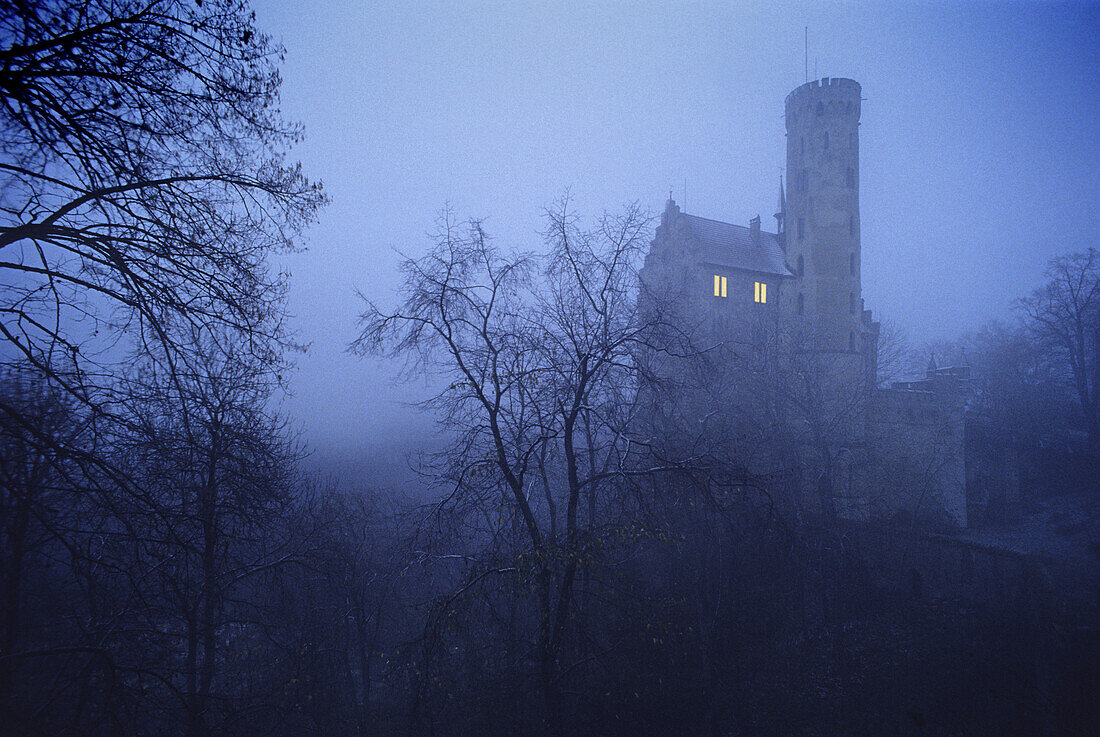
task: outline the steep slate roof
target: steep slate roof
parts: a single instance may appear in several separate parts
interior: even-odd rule
[[[736,269],[760,272],[782,276],[793,276],[786,266],[784,253],[776,235],[760,231],[759,243],[753,240],[750,228],[682,213],[682,217],[702,246],[703,260],[708,263]]]

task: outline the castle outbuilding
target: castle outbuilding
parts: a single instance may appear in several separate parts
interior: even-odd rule
[[[964,433],[966,392],[961,372],[935,370],[920,384],[878,387],[879,325],[864,307],[861,282],[859,139],[861,87],[851,79],[828,78],[805,83],[786,96],[787,180],[780,183],[774,233],[762,229],[759,215],[743,226],[685,213],[669,198],[642,270],[643,294],[660,295],[674,303],[678,321],[694,334],[697,345],[726,346],[725,358],[711,362],[711,383],[741,388],[742,395],[762,391],[758,375],[769,370],[768,361],[785,362],[790,395],[768,405],[785,407],[781,421],[772,426],[776,445],[787,443],[786,452],[754,453],[752,464],[788,481],[802,505],[832,514],[863,519],[901,514],[927,517],[958,527],[967,523]],[[725,432],[746,433],[756,410],[740,411]],[[683,371],[682,364],[666,359],[659,370],[669,374]],[[696,412],[714,397],[686,403]],[[799,390],[813,395],[813,401],[798,398]]]

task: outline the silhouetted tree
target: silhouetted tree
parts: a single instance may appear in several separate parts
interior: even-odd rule
[[[42,625],[57,625],[55,596],[61,592],[58,562],[67,559],[66,546],[75,543],[73,531],[81,524],[77,500],[83,479],[80,464],[58,449],[82,447],[89,439],[87,418],[73,407],[71,398],[41,380],[38,373],[16,365],[0,374],[0,395],[5,405],[17,408],[18,416],[0,414],[0,713],[9,724],[23,725],[21,704],[45,684],[36,677],[41,671],[39,658],[47,658],[65,645],[60,633]],[[90,648],[86,654],[96,658]]]
[[[354,350],[409,357],[413,369],[437,371],[449,384],[430,404],[457,437],[446,458],[455,497],[499,518],[501,541],[513,520],[525,543],[510,556],[481,555],[463,589],[488,576],[503,576],[531,586],[536,596],[535,648],[539,684],[549,721],[558,721],[562,653],[569,638],[579,571],[598,554],[601,543],[596,509],[617,480],[653,473],[653,465],[639,464],[646,445],[634,444],[630,422],[637,409],[636,390],[646,371],[637,358],[651,340],[659,313],[651,313],[648,322],[639,317],[635,268],[647,235],[647,221],[635,208],[602,219],[593,231],[581,231],[566,199],[548,213],[546,256],[503,254],[491,244],[479,221],[472,221],[465,232],[445,215],[435,248],[425,257],[404,261],[403,307],[390,314],[369,303]]]
[[[235,0],[114,0],[18,2],[2,0],[0,4],[0,219],[0,310],[4,355],[23,361],[101,412],[109,412],[118,359],[127,354],[118,347],[156,348],[155,354],[172,366],[189,363],[192,327],[217,325],[263,360],[274,361],[285,338],[282,325],[284,281],[265,261],[271,253],[289,249],[323,200],[320,189],[284,158],[301,131],[279,118],[278,99],[280,48],[256,29],[246,3]]]
[[[119,650],[121,666],[151,678],[147,708],[177,715],[190,736],[217,733],[243,720],[242,712],[256,707],[259,698],[241,661],[258,648],[257,614],[264,597],[255,582],[294,558],[286,533],[286,515],[294,513],[293,495],[298,486],[296,450],[282,423],[266,411],[276,380],[244,351],[234,352],[197,336],[189,368],[158,380],[140,373],[128,386],[136,429],[118,440],[118,467],[125,467],[141,493],[128,495],[118,520],[131,531],[113,551],[128,575],[108,577],[144,604],[114,613],[122,625],[109,638]],[[145,646],[133,648],[139,638]]]
[[[1046,274],[1048,282],[1029,296],[1018,301],[1017,306],[1028,334],[1041,348],[1056,358],[1074,392],[1093,449],[1100,447],[1100,253],[1093,247],[1085,251],[1055,258],[1050,261]]]

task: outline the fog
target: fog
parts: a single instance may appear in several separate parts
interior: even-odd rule
[[[1099,152],[1095,128],[1100,107],[1096,4],[606,3],[557,3],[544,7],[512,3],[318,4],[259,2],[256,21],[287,46],[282,97],[284,113],[305,125],[306,139],[295,151],[309,175],[322,180],[333,201],[308,235],[308,252],[292,258],[291,310],[311,352],[300,358],[288,412],[304,423],[307,438],[320,452],[369,454],[373,438],[400,435],[413,443],[428,427],[401,406],[418,388],[392,384],[393,368],[345,355],[363,307],[354,292],[392,304],[398,251],[414,256],[427,249],[436,214],[448,202],[460,216],[479,217],[502,246],[538,247],[544,209],[567,188],[589,218],[635,200],[656,215],[671,192],[686,212],[744,225],[757,213],[771,226],[784,154],[783,99],[805,79],[807,53],[809,77],[849,77],[863,85],[860,164],[864,299],[879,319],[889,319],[915,342],[949,338],[1009,314],[1012,301],[1037,285],[1047,259],[1096,240]]]

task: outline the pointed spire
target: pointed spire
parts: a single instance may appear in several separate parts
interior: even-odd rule
[[[785,199],[782,173],[780,173],[779,180],[778,207],[777,216],[781,216],[785,215]]]
[[[782,173],[780,173],[779,184],[778,207],[777,211],[774,216],[777,222],[777,235],[781,246],[785,248],[785,199]]]

